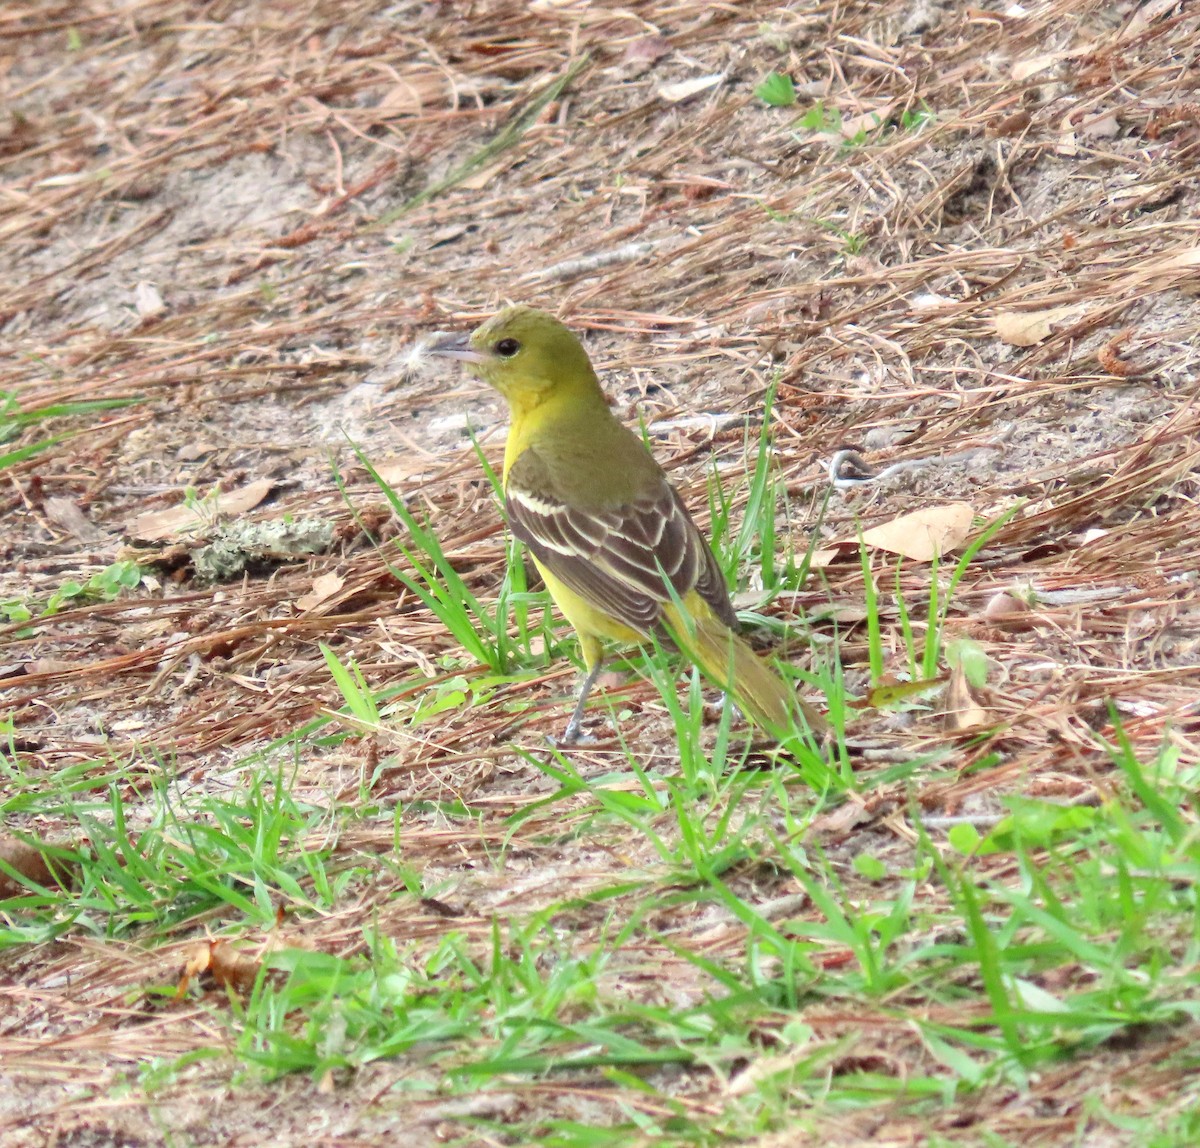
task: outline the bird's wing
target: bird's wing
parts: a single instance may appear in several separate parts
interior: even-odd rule
[[[646,491],[621,505],[599,509],[574,507],[554,493],[548,472],[534,450],[529,449],[513,464],[506,487],[506,508],[513,535],[526,544],[540,563],[553,575],[596,608],[633,629],[646,633],[658,619],[664,604],[672,599],[666,582],[680,598],[694,588],[728,626],[737,625],[724,579],[713,555],[674,489],[663,476]]]

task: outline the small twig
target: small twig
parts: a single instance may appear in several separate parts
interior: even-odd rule
[[[520,278],[520,282],[540,282],[559,281],[591,273],[616,264],[630,262],[650,253],[662,243],[658,241],[635,241],[610,250],[563,261],[544,269],[528,273]]]
[[[970,825],[976,828],[993,828],[1007,818],[1010,814],[979,814],[973,815],[926,817],[922,818],[922,824],[925,828],[940,829],[948,829],[963,824]]]

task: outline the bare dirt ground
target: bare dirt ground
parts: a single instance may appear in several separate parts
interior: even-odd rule
[[[316,643],[324,642],[377,688],[462,672],[460,646],[396,581],[347,504],[383,539],[399,529],[347,440],[351,438],[433,528],[474,593],[494,596],[505,571],[504,530],[467,429],[498,459],[502,411],[483,387],[443,370],[409,372],[405,349],[432,330],[467,329],[509,299],[551,308],[582,333],[622,416],[644,420],[689,505],[703,508],[712,459],[735,474],[768,383],[778,376],[776,453],[801,549],[828,486],[827,460],[848,445],[877,467],[918,459],[922,465],[832,499],[820,532],[832,540],[920,508],[966,502],[980,524],[1018,507],[956,589],[948,630],[981,643],[994,669],[978,704],[994,734],[973,741],[935,715],[914,723],[868,709],[859,735],[884,757],[931,753],[942,766],[916,783],[872,790],[831,848],[906,849],[905,802],[938,816],[995,812],[1011,790],[1083,804],[1104,799],[1112,771],[1093,734],[1111,735],[1110,698],[1139,753],[1171,744],[1185,765],[1200,761],[1196,375],[1200,257],[1200,13],[1189,3],[570,3],[17,2],[0,10],[0,385],[25,411],[105,398],[139,402],[23,428],[0,453],[59,432],[60,442],[4,469],[1,600],[36,604],[126,557],[142,561],[150,577],[112,602],[73,599],[50,618],[4,626],[0,702],[22,787],[53,776],[103,798],[116,762],[146,778],[164,770],[188,801],[244,787],[255,752],[343,703]],[[303,1076],[236,1081],[228,1060],[200,1061],[155,1090],[137,1084],[138,1070],[225,1040],[203,999],[149,1016],[136,1004],[139,985],[172,982],[212,918],[149,944],[71,933],[0,956],[0,1143],[362,1143],[501,1134],[556,1115],[603,1125],[619,1119],[602,1082],[513,1083],[467,1113],[461,1099],[388,1100],[432,1071],[417,1058],[386,1058],[325,1089]],[[367,924],[418,942],[447,928],[436,902],[397,897],[404,884],[384,864],[401,817],[404,862],[456,907],[453,927],[485,947],[496,915],[582,894],[647,861],[644,841],[553,840],[505,821],[550,786],[512,747],[536,747],[564,721],[575,668],[563,657],[482,705],[421,724],[418,737],[370,737],[292,750],[297,798],[364,811],[335,846],[380,873],[335,910],[293,927],[292,943],[344,954],[361,950]],[[1197,1035],[1186,1027],[1045,1072],[1025,1095],[1003,1090],[919,1118],[899,1111],[810,1117],[807,1132],[829,1143],[921,1143],[986,1126],[1016,1141],[1122,1143],[1113,1128],[1090,1140],[1078,1097],[1098,1089],[1139,1115],[1171,1103],[1181,1080],[1153,1077],[1160,1058]],[[333,527],[328,550],[209,585],[195,577],[185,493],[188,487],[253,520],[317,519]],[[840,660],[854,690],[866,683],[863,570],[853,553],[829,556],[799,594],[770,607],[782,619],[840,609]],[[653,685],[635,681],[620,694],[625,739],[648,768],[673,769],[672,733]],[[830,1033],[868,1029],[898,1064],[908,1055],[901,1026],[866,1012],[827,1020]],[[672,925],[714,953],[738,949],[738,922],[678,914]],[[879,554],[889,671],[903,667],[894,556]],[[5,829],[60,840],[70,818],[11,803]],[[773,70],[795,80],[796,107],[768,107],[753,90]],[[1040,595],[1016,621],[986,611],[999,592]],[[905,563],[899,579],[910,602],[927,595],[929,564]],[[700,1109],[721,1102],[685,1072],[677,1094]],[[602,747],[577,755],[588,769],[620,763]],[[140,788],[122,773],[121,788],[136,823]],[[582,939],[605,923],[581,911],[574,925]],[[450,802],[472,814],[461,826],[437,811]],[[463,1114],[493,1122],[491,1132],[464,1132]],[[813,633],[829,651],[834,625],[816,620]],[[670,980],[649,956],[637,976]]]

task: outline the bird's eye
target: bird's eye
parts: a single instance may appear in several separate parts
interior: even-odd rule
[[[495,353],[502,357],[507,358],[513,357],[521,348],[520,342],[513,338],[504,338],[497,342],[494,347]]]

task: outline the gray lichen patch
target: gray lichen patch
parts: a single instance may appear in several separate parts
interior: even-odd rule
[[[195,552],[193,559],[197,580],[204,582],[228,581],[241,575],[248,567],[264,564],[279,564],[304,556],[322,553],[329,548],[333,539],[333,524],[316,519],[304,519],[292,521],[280,520],[264,522],[233,522],[219,525],[211,542]]]

